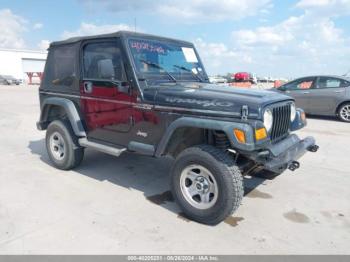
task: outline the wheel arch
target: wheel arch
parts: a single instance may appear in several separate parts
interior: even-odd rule
[[[205,137],[204,132],[211,131],[221,131],[225,133],[232,146],[238,149],[247,150],[252,150],[254,146],[254,141],[251,128],[247,123],[229,122],[210,119],[187,117],[181,117],[170,124],[157,147],[155,154],[156,158],[157,157],[164,155],[168,152],[175,151],[175,153],[179,153],[176,147],[183,142],[186,141],[186,147],[196,145],[201,143]],[[240,144],[234,135],[233,130],[234,128],[238,128],[245,131],[247,138],[247,144]],[[186,138],[192,138],[195,137],[195,140],[188,142],[189,140]]]
[[[55,119],[59,119],[63,117],[67,117],[69,121],[76,136],[81,137],[86,137],[86,133],[82,122],[77,109],[75,105],[72,101],[65,98],[60,98],[52,97],[44,100],[41,106],[41,112],[39,121],[37,124],[38,130],[46,130],[49,123]]]
[[[342,101],[341,104],[340,102],[336,109],[335,114],[338,115],[340,108],[345,104],[350,104],[350,100],[344,100],[346,101]]]

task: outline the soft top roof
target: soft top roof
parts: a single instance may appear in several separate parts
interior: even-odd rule
[[[169,38],[153,35],[147,34],[128,31],[119,31],[114,33],[88,36],[76,37],[70,38],[66,40],[60,41],[56,41],[51,43],[50,46],[56,46],[76,43],[81,41],[99,39],[107,38],[120,37],[129,37],[152,38],[160,40],[171,41],[175,41],[183,43],[183,44],[192,45],[192,43],[186,41]]]

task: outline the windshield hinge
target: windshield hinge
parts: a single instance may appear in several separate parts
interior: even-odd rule
[[[249,112],[248,105],[243,105],[242,108],[241,116],[242,120],[247,120],[248,118]]]

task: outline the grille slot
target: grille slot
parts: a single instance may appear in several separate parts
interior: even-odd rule
[[[290,124],[291,105],[289,104],[284,104],[286,105],[276,106],[272,108],[273,118],[273,124],[272,129],[270,135],[272,142],[277,142],[279,141],[288,135]]]

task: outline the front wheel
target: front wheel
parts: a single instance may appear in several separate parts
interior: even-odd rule
[[[340,119],[341,120],[345,122],[350,122],[350,103],[346,103],[344,104],[339,108],[338,115]]]
[[[171,186],[173,195],[176,201],[183,211],[186,216],[198,222],[213,225],[218,224],[235,211],[239,206],[243,197],[243,179],[239,169],[234,163],[233,159],[225,152],[212,146],[206,145],[201,145],[186,149],[178,156],[175,163],[172,171]]]

